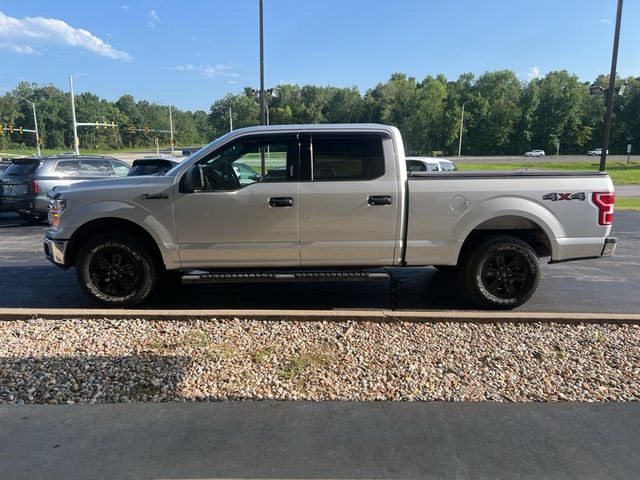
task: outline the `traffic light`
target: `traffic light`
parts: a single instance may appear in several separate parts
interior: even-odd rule
[[[10,123],[9,128],[9,133],[12,134],[14,130],[13,124],[12,126]]]
[[[23,127],[19,127],[19,131],[20,135],[23,135]]]
[[[148,127],[144,127],[144,133],[147,134],[148,134],[150,130],[149,129]]]
[[[4,124],[0,123],[0,136],[4,135]]]
[[[134,134],[136,131],[136,130],[134,126],[130,126],[129,125],[128,130],[130,134]]]

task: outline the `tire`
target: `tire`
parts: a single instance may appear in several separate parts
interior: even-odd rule
[[[78,254],[75,265],[76,275],[81,287],[90,298],[100,304],[115,307],[127,307],[140,304],[152,294],[158,282],[159,269],[152,257],[142,243],[133,236],[122,234],[105,234],[92,239],[83,246]]]
[[[463,278],[465,289],[480,306],[495,309],[513,309],[525,303],[533,296],[539,285],[541,276],[541,266],[537,255],[530,245],[518,238],[507,235],[496,235],[484,239],[472,245],[463,267]]]

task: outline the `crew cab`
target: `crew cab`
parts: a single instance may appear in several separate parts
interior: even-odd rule
[[[514,308],[526,302],[535,292],[541,278],[541,257],[556,262],[613,255],[617,241],[610,236],[614,207],[613,185],[608,175],[601,172],[460,171],[434,174],[407,171],[402,137],[395,127],[374,124],[254,126],[230,132],[187,158],[163,175],[132,177],[79,183],[56,191],[50,205],[50,229],[45,233],[44,248],[48,259],[64,268],[74,267],[79,283],[88,296],[105,305],[132,306],[147,300],[166,273],[178,273],[184,283],[261,282],[321,280],[375,280],[385,275],[385,267],[407,268],[433,266],[443,270],[459,270],[468,293],[484,308]],[[255,174],[239,179],[237,165],[249,167]]]

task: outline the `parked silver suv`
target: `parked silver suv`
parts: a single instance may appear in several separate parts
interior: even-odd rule
[[[47,217],[49,200],[46,194],[56,186],[66,186],[80,181],[126,176],[129,170],[130,166],[126,163],[111,157],[62,155],[49,157],[14,159],[4,171],[0,177],[0,211],[15,211],[26,220],[34,222],[43,222]]]

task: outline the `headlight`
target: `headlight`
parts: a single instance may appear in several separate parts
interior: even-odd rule
[[[50,201],[48,214],[48,218],[50,225],[54,228],[58,228],[59,224],[59,219],[62,212],[66,206],[66,201],[61,199],[55,199]]]

